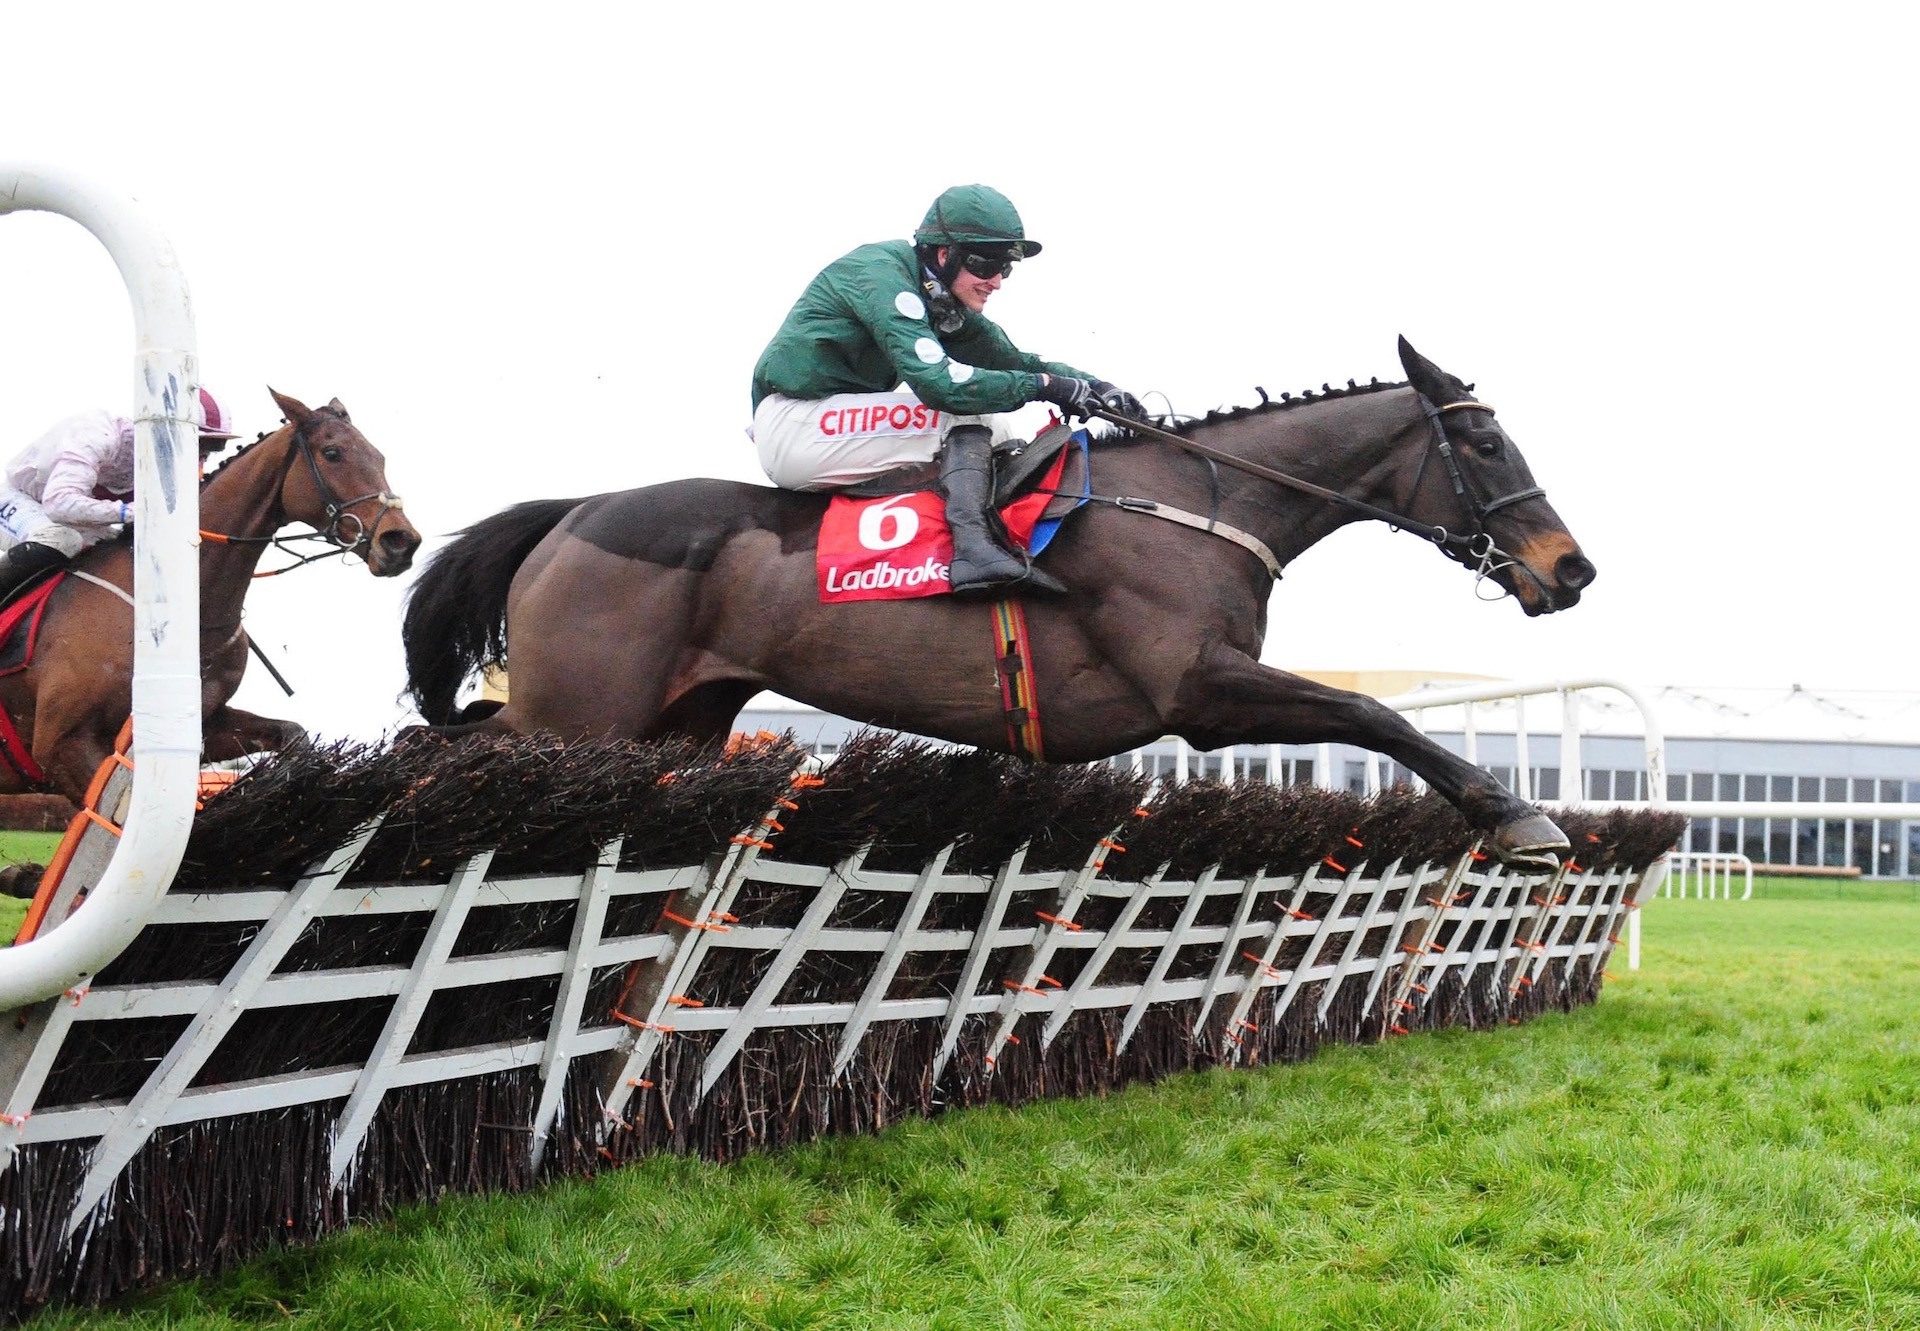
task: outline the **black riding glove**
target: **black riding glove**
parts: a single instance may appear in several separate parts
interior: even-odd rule
[[[1057,374],[1045,375],[1037,398],[1059,407],[1068,418],[1088,419],[1096,407],[1102,405],[1096,394],[1095,386],[1085,379]]]
[[[1146,414],[1140,401],[1136,396],[1108,381],[1096,380],[1091,385],[1092,390],[1108,411],[1135,420],[1144,419]]]

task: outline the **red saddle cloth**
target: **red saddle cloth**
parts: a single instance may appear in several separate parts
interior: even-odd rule
[[[0,609],[0,677],[19,672],[31,664],[35,652],[40,624],[48,599],[68,575],[63,571],[50,577]],[[0,758],[30,784],[36,786],[44,782],[45,774],[27,750],[10,716],[0,706]]]
[[[36,646],[40,622],[49,598],[68,575],[63,571],[32,587],[23,595],[0,608],[0,677],[16,673],[31,664]]]
[[[822,603],[919,598],[949,593],[948,568],[954,551],[941,496],[932,490],[860,500],[835,494],[821,522],[817,551],[818,594]],[[1063,449],[1038,483],[1038,487],[998,510],[1011,541],[1022,550],[1027,549],[1035,528],[1059,483],[1070,449]]]

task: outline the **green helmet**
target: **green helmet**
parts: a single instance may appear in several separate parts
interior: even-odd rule
[[[1037,255],[1043,246],[1025,238],[1021,220],[1012,203],[1001,193],[983,184],[953,186],[942,193],[929,209],[914,236],[916,244],[926,246],[1004,246],[1015,259]]]

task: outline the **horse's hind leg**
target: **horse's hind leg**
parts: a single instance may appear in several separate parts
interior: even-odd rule
[[[685,691],[662,711],[654,729],[646,737],[684,736],[700,743],[718,742],[727,738],[740,711],[762,687],[759,683],[730,680],[717,680]]]
[[[1168,728],[1203,750],[1236,743],[1345,743],[1387,755],[1419,775],[1462,813],[1470,825],[1492,832],[1494,848],[1504,855],[1522,855],[1563,848],[1568,844],[1560,829],[1537,810],[1508,791],[1488,772],[1432,742],[1397,713],[1364,695],[1338,689],[1262,665],[1241,651],[1216,643],[1203,652],[1180,681]]]

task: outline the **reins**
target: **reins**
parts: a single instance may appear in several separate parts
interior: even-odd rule
[[[1169,444],[1207,460],[1213,484],[1217,487],[1216,463],[1341,506],[1363,517],[1384,522],[1394,529],[1406,531],[1451,551],[1456,549],[1468,560],[1477,561],[1475,585],[1502,569],[1517,568],[1539,585],[1539,580],[1521,561],[1495,544],[1484,523],[1488,516],[1510,506],[1545,495],[1538,486],[1484,501],[1468,485],[1442,419],[1447,412],[1477,410],[1494,415],[1492,405],[1468,399],[1435,407],[1422,393],[1416,397],[1433,431],[1435,449],[1445,464],[1453,491],[1460,500],[1473,529],[1455,533],[1444,526],[1421,521],[1265,465],[1244,459],[1177,433],[1095,406],[1090,413],[1139,434]],[[1430,455],[1423,451],[1412,494],[1418,493]]]

